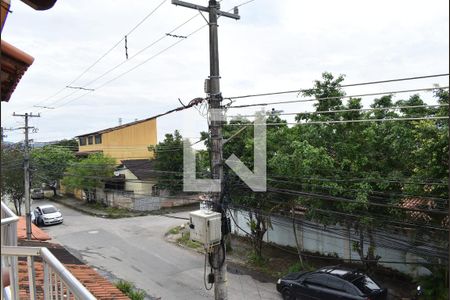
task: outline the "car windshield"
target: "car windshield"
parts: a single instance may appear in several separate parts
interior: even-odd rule
[[[44,214],[48,214],[52,213],[57,212],[56,208],[52,207],[46,207],[48,208],[43,208],[42,210]]]
[[[359,290],[365,294],[368,294],[373,292],[374,291],[381,289],[370,277],[363,275],[357,278],[352,282]]]

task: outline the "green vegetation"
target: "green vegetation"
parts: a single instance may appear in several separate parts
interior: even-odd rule
[[[146,294],[143,290],[135,289],[134,285],[130,282],[129,281],[119,280],[115,285],[118,289],[128,296],[131,300],[144,300]]]
[[[178,227],[171,228],[168,232],[168,234],[173,234],[171,235],[179,234],[180,232],[180,226],[176,226]]]
[[[252,265],[261,268],[263,268],[267,266],[267,259],[262,256],[254,251],[252,251],[248,256],[248,262]]]
[[[174,194],[182,192],[183,188],[183,137],[177,130],[172,134],[166,134],[165,139],[153,148],[155,155],[156,164],[155,168],[161,171],[158,175],[158,187]],[[210,163],[209,162],[209,157],[206,151],[199,150],[201,151],[196,151],[196,167],[197,177],[201,179],[203,173],[208,173]]]
[[[156,162],[156,169],[162,171],[158,176],[158,187],[161,189],[165,189],[174,194],[182,190],[183,155],[183,139],[181,135],[177,130],[172,134],[166,134],[165,139],[156,146],[154,150]]]
[[[99,210],[106,213],[108,218],[121,218],[130,216],[131,212],[127,209],[123,208],[113,207],[107,206],[102,203],[96,202],[90,202],[85,204],[87,205],[87,206],[94,209]],[[133,214],[137,215],[136,213]]]
[[[182,235],[177,241],[179,244],[184,245],[188,247],[193,249],[197,249],[202,247],[202,244],[199,243],[195,241],[190,240],[190,233],[188,230],[184,232],[182,232]]]
[[[296,125],[289,127],[277,112],[267,113],[267,193],[255,193],[232,172],[225,168],[226,188],[225,193],[230,203],[239,205],[248,211],[248,223],[255,255],[262,256],[263,236],[271,226],[271,215],[275,213],[317,222],[326,225],[340,225],[359,235],[359,240],[352,245],[367,269],[375,267],[381,258],[376,251],[375,229],[381,227],[387,232],[395,232],[398,222],[417,224],[416,214],[395,207],[404,206],[408,196],[448,199],[447,185],[438,183],[448,181],[448,120],[431,120],[385,121],[391,119],[440,117],[448,115],[447,107],[428,107],[418,94],[395,101],[393,95],[383,96],[373,100],[370,111],[361,110],[363,106],[361,98],[348,98],[342,88],[344,76],[335,76],[330,73],[323,73],[321,80],[315,81],[313,88],[303,92],[301,96],[316,99],[315,113],[299,113],[296,117]],[[224,159],[234,154],[252,171],[254,149],[252,120],[237,115],[223,129],[224,138],[234,137],[224,145]],[[417,237],[417,246],[425,245],[423,241],[434,240],[436,246],[446,248],[446,237],[440,230],[430,231],[420,227],[414,229]],[[443,227],[445,223],[444,215],[429,211],[422,222],[428,226]],[[437,88],[431,96],[437,104],[445,105],[449,103],[448,91]],[[438,203],[423,202],[416,208],[428,208],[437,207]],[[302,208],[306,213],[297,216],[293,213],[296,208]],[[431,255],[427,259],[435,264],[438,260]],[[211,142],[207,139],[205,143],[208,148]],[[208,138],[208,133],[202,133],[203,137]]]
[[[302,264],[299,262],[297,262],[291,265],[286,273],[291,273],[305,271],[312,271],[316,269],[314,266],[307,264],[304,263],[302,267]]]
[[[75,161],[75,156],[73,150],[57,145],[48,145],[41,148],[33,148],[30,154],[31,160],[31,168],[35,170],[32,174],[32,185],[37,187],[44,184],[52,188],[55,197],[56,195],[57,184],[62,177],[63,179],[64,173],[68,166]]]
[[[10,145],[2,144],[1,147],[1,194],[3,199],[5,195],[9,195],[14,204],[17,216],[22,214],[21,209],[25,192],[24,187],[24,180],[23,157],[24,159],[23,145],[21,144]]]
[[[433,271],[432,275],[421,277],[419,278],[418,283],[420,285],[425,297],[424,299],[428,299],[443,300],[449,299],[448,273],[448,269],[445,269],[441,267],[437,268],[436,266]]]
[[[115,167],[115,163],[114,159],[103,155],[102,153],[96,153],[90,155],[86,158],[69,166],[67,169],[62,182],[65,187],[69,190],[80,189],[84,190],[87,197],[87,202],[96,202],[96,188],[103,188],[105,180],[113,176],[113,172]]]

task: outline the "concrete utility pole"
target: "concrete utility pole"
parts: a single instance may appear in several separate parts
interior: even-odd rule
[[[32,229],[31,228],[31,211],[30,188],[30,178],[29,155],[29,134],[28,130],[35,127],[28,127],[28,118],[33,117],[40,117],[40,114],[35,115],[26,113],[22,115],[20,114],[13,113],[13,116],[20,117],[24,117],[25,121],[25,126],[20,128],[25,130],[25,136],[24,159],[24,183],[25,199],[26,221],[26,230],[27,240],[31,240]]]
[[[5,137],[7,137],[4,133],[4,128],[2,127],[0,127],[1,129],[1,143],[3,143]]]
[[[220,10],[220,4],[215,0],[209,0],[209,6],[206,7],[177,0],[172,0],[172,4],[181,6],[209,13],[209,19],[208,23],[209,27],[210,63],[210,74],[207,86],[207,92],[209,95],[209,107],[216,110],[221,108],[222,95],[220,89],[219,55],[218,42],[218,27],[217,20],[219,15],[237,20],[240,19],[237,7],[234,8],[234,13],[225,12]],[[222,120],[212,120],[209,127],[211,138],[211,153],[212,179],[223,179],[222,129]],[[227,266],[225,258],[225,253],[221,254],[222,250],[220,245],[213,247],[212,253],[213,255],[213,264],[220,267],[214,270],[214,294],[216,300],[223,300],[228,299],[227,282]],[[215,204],[215,209],[223,214],[221,207],[221,192],[212,194],[212,199]],[[222,180],[220,185],[223,186]]]

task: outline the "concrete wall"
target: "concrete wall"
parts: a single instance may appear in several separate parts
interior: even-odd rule
[[[297,224],[296,230],[300,246],[304,251],[313,252],[318,252],[325,255],[335,255],[340,258],[350,261],[359,261],[359,257],[358,253],[352,250],[353,241],[359,241],[359,236],[353,231],[340,226],[327,226],[303,220],[303,224]],[[409,253],[407,243],[402,247],[397,247],[402,249],[392,249],[389,245],[389,240],[396,240],[396,242],[406,239],[404,235],[391,235],[387,238],[385,233],[384,236],[376,236],[376,254],[380,256],[382,261],[403,262],[424,262],[424,260],[415,253]],[[279,217],[271,217],[272,228],[267,231],[264,237],[264,241],[273,243],[278,245],[296,247],[292,219]],[[414,264],[390,263],[382,263],[382,265],[415,277],[430,274],[429,270],[423,267]],[[247,212],[239,211],[233,211],[234,218],[238,226],[237,226],[232,221],[232,232],[239,235],[245,236],[250,230],[248,223],[249,217]],[[368,248],[368,244],[364,244],[365,252]],[[241,227],[245,232],[238,228]],[[381,246],[384,243],[385,247]]]
[[[133,191],[129,191],[107,190],[97,189],[97,201],[101,202],[108,206],[122,208],[131,210],[142,211],[146,211],[159,210],[161,206],[160,207],[161,200],[159,197],[145,196],[136,195]]]

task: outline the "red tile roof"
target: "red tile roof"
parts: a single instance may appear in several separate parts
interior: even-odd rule
[[[87,265],[65,264],[65,266],[98,300],[127,300],[130,299],[108,281]],[[29,299],[29,288],[27,263],[23,261],[19,261],[19,279],[20,299]],[[37,299],[43,299],[43,287],[44,285],[43,281],[44,277],[43,266],[42,262],[35,262],[36,289]]]
[[[1,65],[1,101],[5,101],[8,102],[17,85],[28,68],[33,62],[34,58],[3,40],[1,42],[1,55],[0,59]]]
[[[33,224],[32,225],[32,240],[36,240],[43,241],[51,240],[51,237],[45,232],[38,227]],[[26,239],[26,222],[25,217],[20,217],[20,218],[17,225],[17,230],[18,238],[19,240]]]

